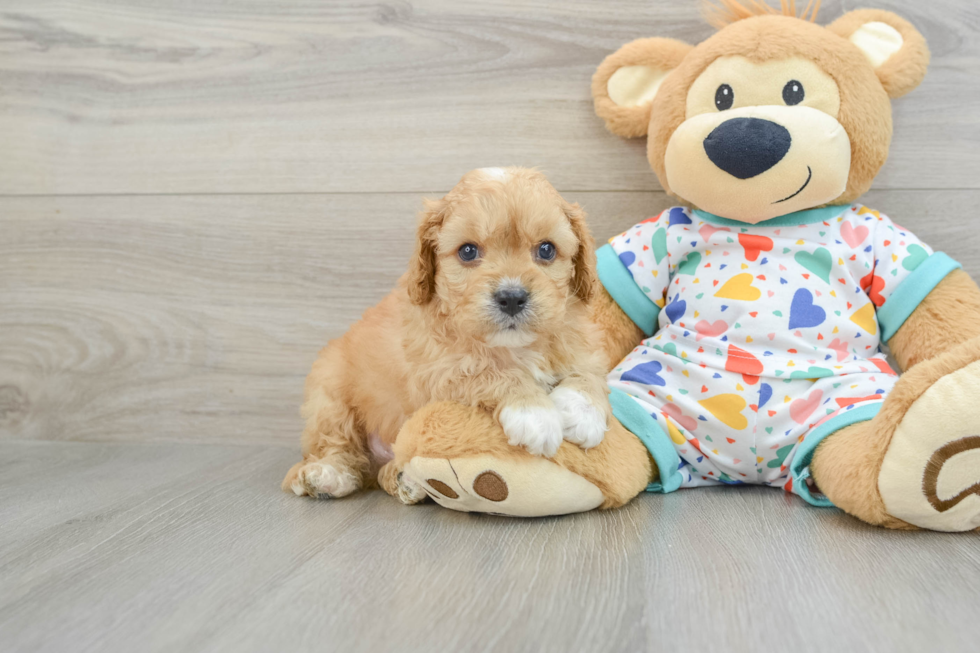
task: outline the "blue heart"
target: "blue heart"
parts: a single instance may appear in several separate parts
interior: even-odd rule
[[[676,224],[692,224],[691,219],[686,214],[683,208],[679,207],[675,207],[670,210],[668,226],[672,226]]]
[[[790,313],[789,327],[791,330],[801,328],[807,328],[819,326],[826,321],[826,311],[813,303],[813,296],[811,292],[802,288],[797,290],[792,301]]]
[[[619,258],[622,263],[627,270],[632,276],[632,272],[629,270],[629,266],[635,262],[636,258],[635,253],[627,251],[619,254]]]
[[[773,393],[772,389],[770,385],[763,382],[760,387],[760,398],[758,406],[760,409],[767,404],[767,403],[771,398]]]
[[[665,311],[667,316],[673,324],[675,323],[684,316],[687,306],[686,301],[682,300],[678,301],[675,296],[675,300],[666,306]]]
[[[666,386],[666,381],[657,374],[664,368],[659,362],[653,361],[640,364],[625,373],[620,377],[624,381],[630,381],[649,386]]]

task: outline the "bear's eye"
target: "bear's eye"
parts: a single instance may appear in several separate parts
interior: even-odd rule
[[[477,246],[471,243],[468,243],[461,246],[458,251],[458,256],[462,262],[471,262],[477,259],[479,254],[479,250]]]
[[[803,86],[799,81],[791,80],[783,88],[782,94],[785,104],[791,106],[796,105],[802,102],[805,96],[805,92]]]
[[[556,255],[556,247],[550,242],[547,241],[540,244],[537,250],[537,257],[542,260],[546,261],[550,261],[554,259]]]
[[[727,84],[723,84],[716,89],[715,100],[715,104],[719,111],[723,111],[731,108],[734,100],[734,94],[732,88]]]

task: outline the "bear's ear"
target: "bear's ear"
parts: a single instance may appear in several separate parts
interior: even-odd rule
[[[608,57],[601,63],[593,77],[592,84],[595,111],[605,122],[608,129],[618,135],[631,138],[646,135],[651,117],[651,104],[662,83],[669,73],[677,67],[692,48],[689,44],[674,39],[658,38],[645,38],[630,42]]]
[[[848,40],[861,50],[874,69],[883,87],[890,97],[895,98],[911,91],[921,83],[927,71],[930,55],[925,39],[908,21],[890,12],[879,10],[856,10],[843,15],[827,28]]]

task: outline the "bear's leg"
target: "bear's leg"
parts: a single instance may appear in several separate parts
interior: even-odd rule
[[[394,464],[403,466],[404,473],[420,484],[439,505],[456,510],[530,517],[574,513],[600,508],[612,508],[624,505],[643,490],[655,475],[655,466],[641,442],[613,419],[603,443],[587,451],[565,441],[552,459],[532,455],[522,448],[511,446],[501,427],[487,412],[453,403],[442,402],[428,405],[415,413],[403,427],[396,441]]]
[[[812,478],[822,493],[843,510],[869,523],[898,529],[921,528],[943,531],[966,531],[980,528],[980,343],[979,339],[966,342],[935,358],[919,363],[902,376],[886,399],[881,411],[872,421],[856,424],[829,437],[817,447],[811,465]]]

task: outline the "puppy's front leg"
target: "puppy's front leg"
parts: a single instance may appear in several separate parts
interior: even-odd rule
[[[506,392],[495,413],[495,417],[501,425],[512,446],[523,446],[534,455],[554,456],[562,442],[562,428],[561,417],[551,398],[540,386],[533,384],[518,384]]]
[[[564,439],[580,446],[584,449],[590,449],[601,443],[609,426],[611,411],[607,394],[607,386],[604,378],[594,374],[573,374],[564,379],[550,395],[561,416]]]

